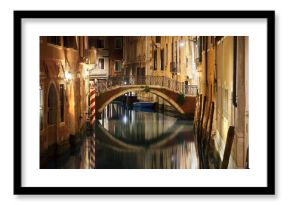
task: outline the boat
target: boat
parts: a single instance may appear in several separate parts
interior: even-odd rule
[[[154,108],[155,103],[153,102],[134,102],[133,105],[133,107],[140,108]]]

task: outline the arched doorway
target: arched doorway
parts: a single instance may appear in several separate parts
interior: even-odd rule
[[[48,127],[48,147],[57,143],[57,95],[55,86],[52,83],[49,88],[48,97],[48,103],[47,101],[48,109],[47,121]]]

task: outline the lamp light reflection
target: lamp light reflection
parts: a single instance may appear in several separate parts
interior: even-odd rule
[[[123,119],[123,123],[126,124],[127,124],[128,120],[126,115],[124,115]]]

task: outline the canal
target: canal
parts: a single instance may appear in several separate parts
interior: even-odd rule
[[[98,119],[95,131],[91,136],[82,137],[80,142],[62,153],[60,156],[50,159],[47,168],[65,168],[74,169],[85,168],[108,169],[194,169],[199,168],[199,164],[196,141],[194,136],[193,121],[181,118],[176,112],[157,111],[151,108],[127,108],[121,105],[121,103],[116,101],[108,105]]]

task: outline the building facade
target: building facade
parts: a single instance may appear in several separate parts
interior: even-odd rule
[[[110,76],[118,76],[123,75],[122,63],[123,57],[123,37],[119,36],[89,36],[89,42],[91,57],[93,59],[90,64],[94,64],[90,73],[91,79],[95,79],[101,82],[106,82]]]
[[[180,82],[184,82],[186,81],[191,85],[196,83],[194,74],[195,70],[195,62],[193,58],[194,53],[193,46],[193,37],[189,36],[125,36],[124,39],[124,60],[123,65],[126,75],[145,76],[143,75],[159,76],[163,76],[175,79]]]
[[[124,37],[124,67],[126,76],[131,75],[141,78],[146,75],[151,76],[163,76],[190,85],[196,85],[200,94],[207,97],[208,102],[214,102],[215,108],[212,134],[217,147],[222,159],[227,138],[227,133],[230,126],[235,127],[235,133],[234,142],[232,148],[230,167],[235,168],[243,168],[247,165],[248,143],[248,42],[248,37],[240,36],[236,37],[232,36],[134,36]],[[170,106],[163,99],[153,94],[141,92],[137,94],[140,99],[146,101],[154,101],[161,105]]]
[[[194,39],[195,49],[195,60],[197,68],[199,80],[198,84],[200,95],[207,96],[208,102],[214,102],[215,106],[212,137],[215,143],[215,145],[222,159],[227,138],[227,133],[230,126],[235,127],[235,132],[234,141],[232,147],[231,156],[229,166],[231,168],[245,168],[248,163],[247,159],[249,142],[248,137],[248,66],[248,47],[249,41],[247,36],[198,36]]]
[[[146,76],[155,76],[166,77],[188,85],[197,85],[197,75],[194,58],[194,50],[193,37],[189,36],[125,36],[124,41],[123,64],[125,76],[133,76],[137,78],[137,80]],[[154,101],[161,105],[170,106],[163,99],[155,95],[148,93],[139,93],[138,96],[141,100],[148,101]]]
[[[41,155],[45,155],[50,148],[56,145],[62,145],[66,143],[71,139],[79,136],[86,122],[88,106],[88,64],[89,58],[88,41],[88,37],[70,36],[41,36],[40,39],[40,149]]]
[[[108,37],[109,51],[109,75],[110,77],[123,76],[123,64],[122,66],[123,60],[123,37],[121,36],[110,36]]]

